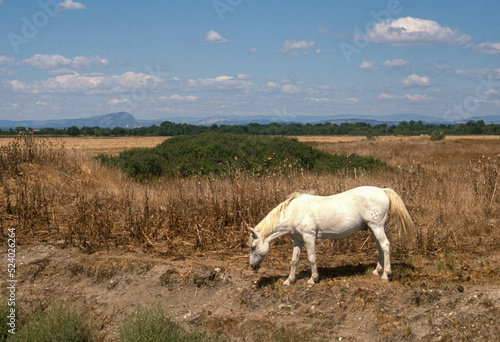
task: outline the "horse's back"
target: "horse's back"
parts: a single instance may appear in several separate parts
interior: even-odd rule
[[[290,204],[290,210],[287,215],[290,223],[295,230],[300,231],[316,231],[317,236],[323,238],[343,238],[351,235],[357,231],[366,228],[366,223],[380,220],[387,216],[389,205],[389,201],[383,189],[369,186],[364,186],[349,190],[339,194],[327,196],[303,195],[293,200]]]
[[[384,190],[384,189],[372,186],[362,186],[343,192],[347,195],[352,198],[357,211],[364,221],[368,222],[379,221],[385,217],[389,211],[390,203],[389,199]]]

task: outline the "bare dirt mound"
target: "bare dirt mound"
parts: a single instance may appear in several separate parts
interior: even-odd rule
[[[312,288],[305,288],[309,270],[307,263],[303,260],[298,282],[287,288],[280,286],[288,271],[288,259],[277,251],[266,260],[265,267],[257,273],[252,272],[244,255],[226,255],[208,254],[188,257],[164,258],[160,254],[125,248],[111,252],[84,254],[77,250],[51,245],[21,246],[18,250],[18,299],[27,311],[38,305],[43,306],[56,299],[77,303],[88,310],[99,339],[112,342],[118,338],[118,329],[123,320],[140,305],[144,307],[160,306],[171,318],[189,328],[195,327],[207,330],[233,341],[302,341],[306,340],[379,341],[463,341],[495,341],[500,335],[499,311],[500,297],[500,286],[498,282],[499,254],[471,261],[460,267],[460,273],[429,272],[435,268],[393,261],[394,275],[392,281],[384,282],[370,274],[374,260],[373,255],[356,255],[354,261],[337,256],[321,257],[320,282]]]

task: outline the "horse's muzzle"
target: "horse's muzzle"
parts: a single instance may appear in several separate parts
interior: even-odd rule
[[[254,271],[258,271],[259,270],[261,266],[258,264],[256,265],[251,265],[251,266]]]

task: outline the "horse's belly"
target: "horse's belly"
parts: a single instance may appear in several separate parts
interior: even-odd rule
[[[316,237],[320,239],[340,239],[347,238],[353,235],[360,230],[367,228],[360,219],[353,219],[351,220],[345,220],[334,225],[328,224],[318,224],[317,230]]]
[[[320,239],[340,239],[347,238],[353,235],[358,231],[361,229],[357,229],[355,230],[348,230],[344,231],[328,232],[323,231],[317,233],[317,238]]]

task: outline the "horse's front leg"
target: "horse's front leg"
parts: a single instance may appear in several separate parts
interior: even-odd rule
[[[300,256],[301,250],[303,243],[302,241],[294,240],[293,253],[292,255],[291,266],[290,274],[288,278],[283,284],[283,286],[288,286],[296,281],[296,271]]]
[[[313,286],[319,279],[319,274],[317,268],[316,262],[315,243],[315,236],[304,236],[304,242],[305,242],[308,255],[308,259],[311,265],[311,277],[307,283],[308,286]]]

